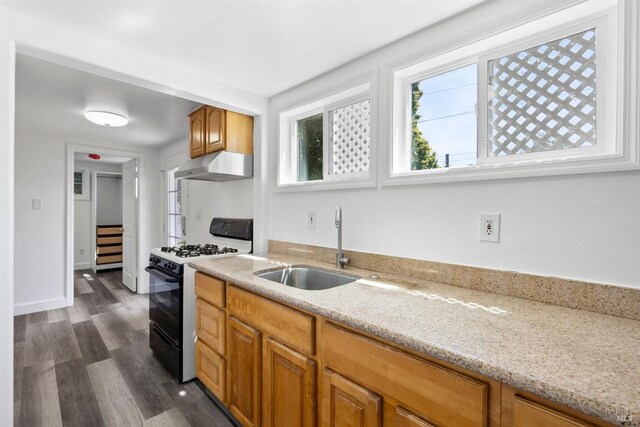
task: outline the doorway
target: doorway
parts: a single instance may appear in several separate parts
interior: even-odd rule
[[[73,151],[73,181],[69,190],[73,195],[73,226],[69,230],[73,235],[70,240],[73,244],[73,271],[91,269],[94,273],[108,271],[110,276],[133,292],[138,292],[138,215],[139,162],[138,157],[108,154],[97,152]],[[72,275],[68,288],[68,295],[72,295],[74,291]]]

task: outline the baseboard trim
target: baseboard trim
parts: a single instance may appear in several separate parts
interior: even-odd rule
[[[57,297],[59,298],[54,298],[34,301],[23,303],[14,304],[14,316],[33,313],[43,311],[66,307],[68,306],[66,297]]]
[[[74,270],[79,270],[90,269],[91,267],[91,262],[84,262],[80,263],[75,263],[74,266]]]

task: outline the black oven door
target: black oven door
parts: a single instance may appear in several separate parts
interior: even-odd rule
[[[177,275],[158,266],[150,266],[145,269],[150,275],[149,292],[149,319],[163,334],[167,338],[176,346],[180,348],[182,344],[182,297],[183,289],[182,277]]]

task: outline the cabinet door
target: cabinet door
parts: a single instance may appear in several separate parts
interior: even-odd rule
[[[577,419],[567,414],[564,414],[556,410],[515,395],[514,404],[514,420],[513,425],[516,427],[535,427],[539,426],[552,427],[587,427],[593,425]]]
[[[219,354],[225,356],[225,312],[198,298],[196,301],[196,332],[198,339],[202,340]]]
[[[262,419],[264,427],[312,427],[316,425],[316,375],[315,362],[306,356],[294,351],[270,338],[267,338],[263,352],[264,363],[263,370],[263,408]]]
[[[207,106],[206,109],[206,153],[211,153],[225,149],[226,142],[225,135],[225,110]]]
[[[427,422],[421,418],[407,410],[401,407],[397,407],[396,410],[394,427],[434,427],[431,423]]]
[[[322,427],[381,427],[382,404],[380,396],[352,382],[332,371],[326,369],[323,376],[322,393]]]
[[[244,427],[256,427],[260,425],[260,332],[230,316],[228,323],[228,341],[227,345],[228,377],[228,407],[231,413],[241,422]]]
[[[202,108],[190,114],[190,157],[193,158],[204,155],[206,150],[205,145],[206,132],[205,119],[206,108]]]
[[[217,354],[199,339],[196,343],[196,375],[202,382],[221,402],[226,403],[225,384],[225,360]]]

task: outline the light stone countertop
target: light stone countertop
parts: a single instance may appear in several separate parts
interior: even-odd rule
[[[347,267],[343,272],[363,277],[354,283],[322,291],[301,290],[256,277],[255,272],[290,265],[306,265],[336,270],[331,264],[275,253],[267,253],[196,261],[189,263],[191,267],[256,293],[334,320],[436,358],[467,369],[613,423],[619,425],[618,415],[631,416],[631,421],[623,425],[640,425],[640,321],[558,306],[507,296]],[[370,275],[378,275],[379,279],[371,279]]]

